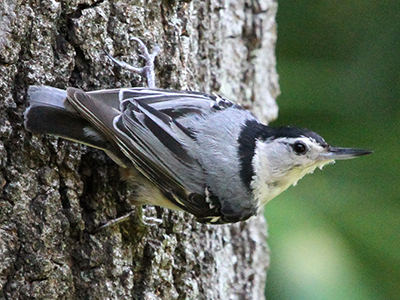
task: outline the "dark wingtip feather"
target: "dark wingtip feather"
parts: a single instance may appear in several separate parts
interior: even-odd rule
[[[28,94],[30,106],[24,111],[24,125],[26,130],[35,133],[52,135],[87,144],[101,149],[105,148],[107,144],[105,139],[89,122],[84,119],[73,110],[64,108],[64,101],[67,96],[67,92],[63,90],[46,86],[30,86],[28,90]]]

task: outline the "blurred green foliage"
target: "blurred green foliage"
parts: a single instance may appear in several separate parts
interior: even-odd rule
[[[337,146],[365,148],[375,150],[372,155],[349,161],[341,161],[301,180],[297,186],[291,188],[266,206],[265,214],[269,224],[269,244],[271,248],[271,265],[268,275],[266,293],[268,299],[327,299],[331,300],[378,299],[400,299],[400,156],[397,152],[400,143],[400,1],[395,0],[381,1],[363,0],[325,1],[308,1],[280,0],[277,19],[278,27],[277,63],[282,93],[278,100],[280,115],[274,126],[291,125],[311,129],[319,133],[330,143]]]

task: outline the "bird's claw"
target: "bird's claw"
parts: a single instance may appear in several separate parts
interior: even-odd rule
[[[147,46],[143,42],[143,41],[136,37],[132,37],[131,39],[139,43],[139,48],[142,54],[138,55],[146,61],[145,66],[141,68],[138,68],[116,59],[106,52],[107,56],[115,63],[120,66],[120,67],[141,75],[142,76],[146,77],[147,83],[149,88],[155,88],[155,82],[154,61],[155,57],[159,54],[160,50],[160,46],[155,46],[153,53],[149,53]]]

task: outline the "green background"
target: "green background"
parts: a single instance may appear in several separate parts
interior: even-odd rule
[[[271,250],[271,265],[268,273],[266,293],[268,299],[400,299],[400,157],[398,153],[400,144],[400,1],[306,1],[284,0],[278,2],[278,19],[277,68],[280,75],[281,94],[277,100],[280,108],[279,118],[272,125],[291,125],[311,129],[323,136],[327,142],[335,146],[364,148],[375,150],[372,155],[347,161],[340,161],[302,179],[299,183],[266,205],[265,214],[269,224],[269,243]]]

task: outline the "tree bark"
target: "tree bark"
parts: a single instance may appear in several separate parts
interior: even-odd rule
[[[55,0],[30,1],[2,0],[0,7],[0,188],[0,299],[264,299],[264,289],[269,257],[266,242],[266,223],[262,215],[240,224],[213,226],[196,223],[191,215],[153,207],[143,209],[130,207],[127,197],[133,192],[119,178],[118,168],[103,152],[53,137],[33,135],[23,129],[23,112],[27,105],[26,93],[28,84],[42,84],[63,88],[73,86],[88,90],[145,85],[143,79],[116,66],[105,56],[104,49],[122,61],[135,65],[140,64],[138,44],[129,37],[138,36],[151,47],[158,43],[162,51],[156,58],[156,85],[161,88],[190,89],[209,93],[217,92],[253,110],[262,120],[267,121],[276,117],[277,109],[274,99],[279,92],[274,57],[276,3],[272,0],[217,0],[213,1],[141,0],[72,0],[59,2]],[[135,213],[130,221],[95,232],[99,226],[109,220],[125,214],[134,208]],[[149,217],[162,218],[163,224],[146,226],[141,223],[141,213]]]

